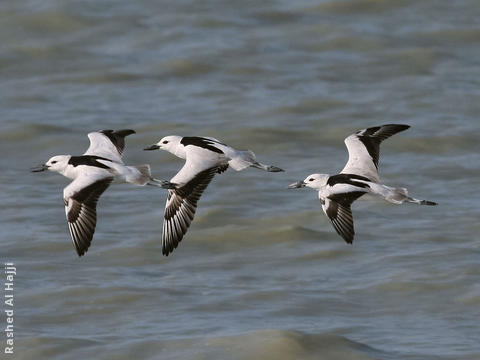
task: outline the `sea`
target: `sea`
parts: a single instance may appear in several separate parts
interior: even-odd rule
[[[233,1],[83,0],[5,0],[0,2],[0,281],[0,359],[291,360],[480,360],[480,2],[476,0],[297,0]],[[70,238],[64,212],[63,189],[70,181],[54,172],[32,173],[30,169],[59,154],[81,155],[89,145],[87,133],[104,129],[134,129],[137,133],[126,138],[125,164],[150,164],[154,177],[168,181],[181,167],[184,161],[165,151],[142,151],[166,135],[211,136],[237,149],[255,151],[258,161],[285,169],[284,173],[270,173],[251,168],[238,172],[231,169],[215,177],[201,197],[195,220],[177,249],[168,257],[162,256],[161,239],[166,190],[157,187],[115,183],[99,198],[97,229],[87,255],[78,258]],[[342,241],[323,212],[316,192],[311,189],[288,189],[288,185],[315,173],[337,174],[349,158],[343,139],[358,130],[388,123],[407,124],[412,127],[382,142],[379,169],[383,184],[407,188],[412,196],[437,202],[439,206],[393,205],[378,197],[364,196],[352,205],[356,235],[352,246]]]

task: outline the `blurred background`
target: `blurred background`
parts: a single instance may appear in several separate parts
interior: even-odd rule
[[[480,174],[480,121],[480,2],[472,0],[444,1],[377,0],[223,1],[6,0],[0,3],[0,103],[1,261],[15,263],[15,359],[30,359],[336,359],[480,359],[480,266],[478,182]],[[253,149],[260,161],[282,167],[287,172],[274,174],[251,169],[218,175],[202,196],[194,223],[178,248],[167,258],[161,255],[161,230],[166,191],[156,188],[114,184],[99,199],[97,231],[87,255],[79,259],[72,245],[65,219],[62,192],[69,180],[53,173],[31,174],[28,169],[58,154],[81,154],[87,149],[90,130],[133,128],[138,133],[128,137],[124,160],[128,164],[149,163],[156,178],[170,179],[182,165],[183,161],[166,152],[145,152],[141,149],[167,135],[213,136],[238,149]],[[358,129],[389,123],[406,123],[413,127],[382,143],[379,174],[387,185],[408,187],[412,196],[439,202],[439,207],[397,206],[366,196],[352,205],[357,234],[353,247],[344,243],[323,213],[316,193],[310,189],[286,190],[287,185],[316,172],[337,173],[348,159],[343,139]],[[2,352],[7,338],[1,335]]]

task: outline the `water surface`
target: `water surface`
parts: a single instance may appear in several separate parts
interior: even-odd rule
[[[479,147],[480,79],[480,5],[475,1],[389,1],[385,0],[228,2],[183,0],[170,4],[154,1],[3,1],[0,6],[0,101],[2,130],[0,134],[1,260],[15,263],[15,359],[227,359],[479,359],[480,269],[478,182],[480,174]],[[68,180],[52,173],[32,174],[27,169],[57,154],[82,154],[88,146],[87,132],[110,128],[134,128],[138,133],[128,138],[124,161],[130,164],[150,163],[157,178],[170,179],[182,163],[167,152],[144,152],[140,149],[169,134],[213,136],[237,148],[254,150],[260,161],[286,168],[286,173],[273,174],[251,169],[218,175],[200,201],[196,219],[180,247],[168,258],[162,257],[160,240],[165,191],[117,184],[104,193],[98,207],[99,221],[92,246],[85,257],[76,257],[64,218],[62,191]],[[314,172],[338,173],[348,157],[342,140],[356,130],[385,123],[406,123],[413,127],[383,143],[379,169],[386,185],[409,187],[412,196],[438,201],[439,207],[395,206],[367,196],[353,205],[357,236],[353,246],[346,245],[331,227],[313,190],[287,190],[285,186]]]

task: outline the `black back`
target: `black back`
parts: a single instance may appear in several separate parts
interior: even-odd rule
[[[180,143],[184,145],[185,146],[192,145],[200,147],[220,154],[224,154],[224,152],[211,144],[219,144],[226,145],[216,141],[202,137],[183,137]]]
[[[361,180],[371,182],[371,180],[363,176],[354,174],[338,174],[336,175],[330,176],[328,180],[327,181],[327,185],[332,186],[336,184],[348,184],[364,188],[369,188],[369,185],[362,182],[356,181],[354,180]]]
[[[110,160],[99,156],[91,155],[83,155],[79,156],[71,156],[70,160],[69,160],[68,164],[72,165],[75,167],[81,165],[93,166],[96,167],[106,169],[111,169],[108,166],[97,161],[98,160],[103,160],[110,161]]]

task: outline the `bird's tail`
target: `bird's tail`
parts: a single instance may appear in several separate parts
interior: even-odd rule
[[[255,154],[252,151],[248,150],[246,151],[237,151],[236,156],[229,161],[229,165],[236,171],[240,171],[248,167],[252,167],[260,169],[271,172],[279,172],[284,170],[279,168],[275,166],[262,164],[256,160]]]
[[[250,166],[252,166],[252,164],[256,162],[256,158],[254,153],[252,151],[248,150],[246,151],[236,151],[235,157],[231,158],[228,163],[234,170],[239,171],[240,171]]]
[[[413,203],[421,205],[431,205],[429,206],[437,205],[437,203],[431,201],[425,200],[421,200],[408,196],[408,189],[400,187],[396,188],[389,187],[384,185],[376,184],[373,185],[369,184],[372,189],[374,193],[381,195],[387,201],[396,204],[401,204],[405,202]]]
[[[401,204],[409,199],[411,199],[408,195],[408,191],[406,188],[402,188],[402,187],[397,188],[385,187],[389,190],[386,194],[384,198],[388,201],[392,203],[399,204]]]
[[[436,205],[438,204],[435,202],[430,201],[426,200],[421,200],[408,196],[408,192],[406,188],[394,188],[393,190],[394,196],[393,194],[393,199],[396,201],[400,201],[399,203],[407,202],[422,205],[427,205],[431,206]],[[391,200],[386,199],[389,201]]]
[[[130,177],[127,181],[138,185],[143,186],[150,182],[153,179],[151,175],[150,166],[147,164],[143,164],[141,165],[137,165],[132,167],[138,171],[135,171],[135,175]]]

